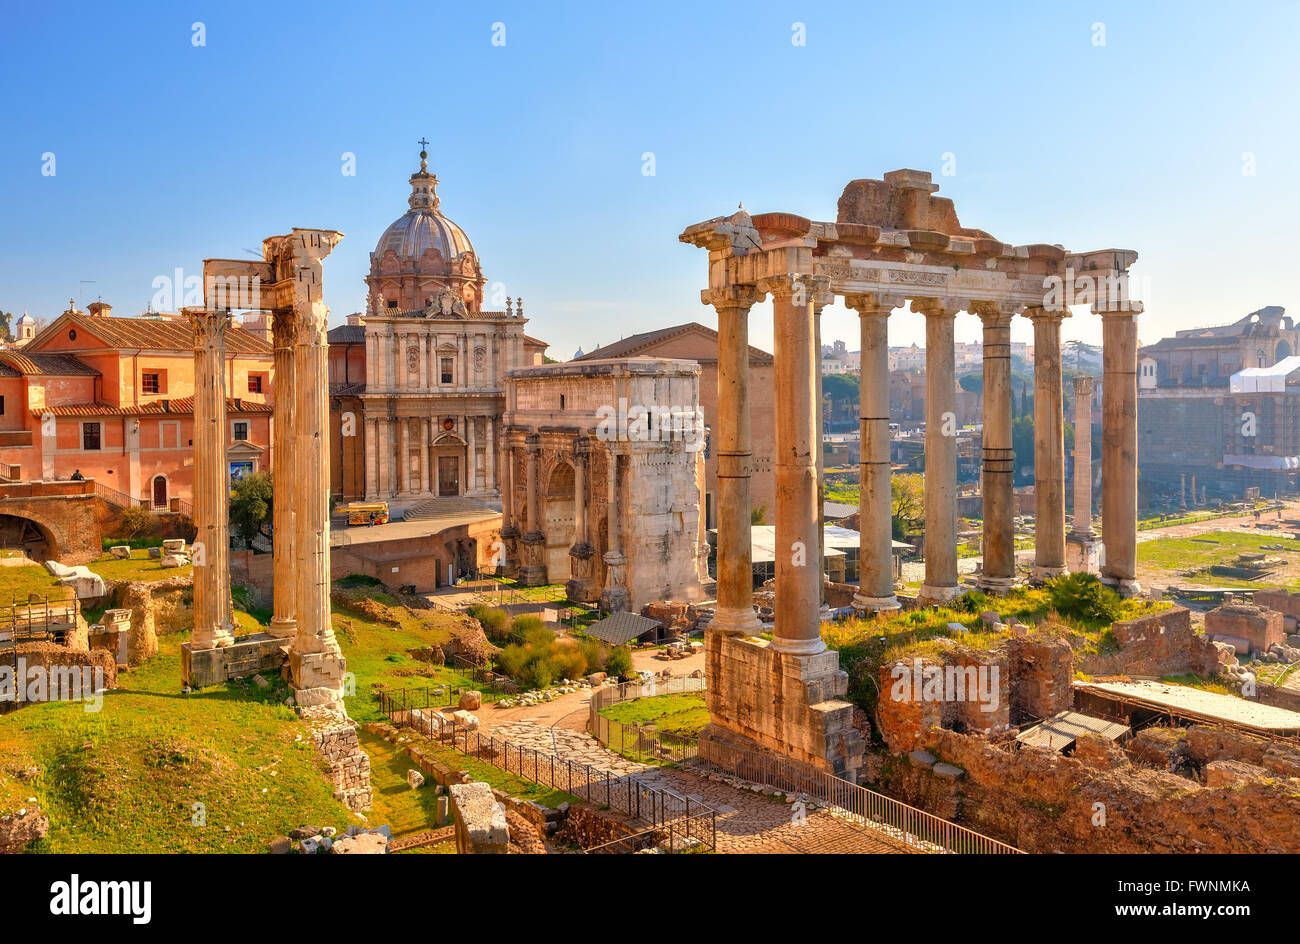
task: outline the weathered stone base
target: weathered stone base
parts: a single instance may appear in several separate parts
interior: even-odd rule
[[[265,633],[237,637],[231,645],[213,649],[194,649],[189,641],[181,645],[181,672],[183,684],[191,688],[201,688],[258,673],[277,673],[285,660],[288,641]]]
[[[547,585],[547,572],[545,566],[535,565],[528,565],[520,568],[518,572],[518,581],[521,585],[531,587]]]
[[[980,575],[976,580],[976,587],[982,592],[1001,596],[1010,592],[1016,586],[1015,578],[1003,578]]]
[[[342,703],[346,661],[341,654],[335,651],[303,653],[295,649],[290,652],[289,662],[296,703],[303,708]]]
[[[891,595],[887,597],[875,597],[855,594],[852,601],[853,608],[858,612],[886,612],[900,609],[901,605],[895,596]]]
[[[591,577],[581,577],[566,581],[566,597],[569,601],[586,603],[595,602],[600,595],[594,581]]]
[[[961,586],[944,587],[940,586],[923,585],[918,594],[918,600],[924,605],[945,604],[965,592]]]
[[[848,675],[839,668],[838,655],[833,649],[806,656],[778,652],[763,640],[731,636],[710,630],[706,634],[707,701],[712,722],[704,731],[717,743],[731,742],[788,757],[853,781],[863,763],[865,740],[853,725],[853,705],[842,697],[847,693]],[[702,750],[706,734],[701,735]]]
[[[1066,545],[1066,561],[1067,569],[1072,573],[1081,573],[1098,574],[1100,556],[1099,551],[1100,545],[1097,540],[1071,534],[1067,536]]]
[[[1135,597],[1141,595],[1142,590],[1139,582],[1134,579],[1127,579],[1119,578],[1103,573],[1099,578],[1102,583],[1115,589],[1123,598]]]
[[[630,596],[626,588],[614,586],[604,588],[600,595],[600,607],[609,613],[631,611]]]
[[[1034,565],[1031,571],[1031,580],[1035,583],[1043,583],[1060,576],[1066,573],[1067,568],[1063,566],[1044,566]]]
[[[270,623],[268,629],[268,634],[274,637],[284,640],[292,639],[297,634],[297,625],[295,619],[280,620],[273,618]]]

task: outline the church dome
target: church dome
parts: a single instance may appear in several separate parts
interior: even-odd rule
[[[375,257],[381,257],[391,249],[402,259],[418,259],[427,249],[434,248],[449,262],[466,253],[474,253],[472,245],[463,230],[456,224],[441,214],[438,209],[440,201],[436,193],[437,177],[427,171],[427,151],[421,151],[420,171],[410,177],[412,192],[408,200],[410,209],[385,230],[375,247]]]

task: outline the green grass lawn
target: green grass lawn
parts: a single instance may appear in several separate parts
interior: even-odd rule
[[[240,681],[183,696],[180,692],[179,648],[184,636],[168,635],[159,639],[159,654],[144,665],[121,675],[118,690],[104,693],[101,711],[87,712],[79,701],[28,705],[0,717],[0,808],[12,809],[33,795],[51,820],[51,829],[38,851],[63,853],[100,852],[261,852],[269,840],[304,822],[343,828],[357,820],[337,801],[303,725],[283,702],[290,692],[277,678],[267,690]],[[17,772],[33,763],[41,769],[35,780],[20,780]],[[195,804],[201,804],[207,825],[195,825]]]
[[[191,574],[193,569],[192,564],[180,567],[162,568],[157,560],[149,558],[147,550],[134,550],[129,559],[119,559],[107,554],[88,565],[92,571],[98,574],[107,581],[154,581]]]
[[[36,593],[53,600],[71,598],[72,590],[57,583],[57,579],[41,565],[0,566],[0,606],[7,605],[12,601],[26,602],[29,593]],[[190,565],[177,568],[161,568],[157,561],[148,558],[147,551],[133,551],[130,560],[120,560],[107,554],[88,564],[89,568],[107,581],[155,581],[189,574],[193,571]]]
[[[455,624],[456,617],[436,610],[413,611],[414,616],[402,619],[402,625],[395,626],[365,618],[353,611],[340,609],[336,603],[333,619],[336,635],[347,662],[348,671],[355,675],[355,693],[344,700],[350,715],[357,722],[384,720],[371,689],[378,682],[391,692],[408,691],[419,694],[438,684],[455,688],[475,686],[468,677],[449,666],[435,666],[415,659],[409,651],[445,642],[450,638],[450,626]]]
[[[653,727],[661,733],[689,737],[696,737],[700,729],[710,721],[703,691],[645,697],[616,704],[601,710],[601,715],[619,723],[647,727]]]
[[[1137,561],[1140,566],[1155,568],[1175,573],[1205,569],[1215,564],[1232,564],[1241,553],[1260,553],[1282,555],[1289,553],[1300,553],[1300,540],[1269,533],[1252,534],[1224,531],[1215,531],[1192,537],[1171,537],[1142,542],[1137,545]],[[1258,582],[1232,580],[1206,576],[1216,583],[1231,583],[1245,587],[1258,586]],[[1266,545],[1283,549],[1262,551],[1261,547]]]

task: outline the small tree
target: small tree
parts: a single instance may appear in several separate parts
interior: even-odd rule
[[[141,506],[135,505],[122,510],[117,529],[118,536],[124,539],[130,540],[147,536],[157,526],[157,517],[147,509]]]
[[[251,548],[254,540],[262,531],[263,526],[271,516],[273,504],[272,482],[271,475],[264,473],[253,473],[236,483],[230,502],[230,520],[233,527],[246,546]]]
[[[901,523],[904,532],[913,529],[924,517],[924,477],[919,474],[896,474],[891,477],[891,515]]]

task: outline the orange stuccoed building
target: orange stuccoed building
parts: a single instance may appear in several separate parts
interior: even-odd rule
[[[113,493],[119,504],[143,505],[158,510],[190,511],[193,480],[193,406],[194,384],[193,330],[181,315],[111,316],[111,306],[95,301],[84,312],[71,307],[19,349],[0,350],[0,480],[67,480],[77,473]],[[232,477],[270,469],[273,354],[269,338],[269,323],[261,316],[232,327],[227,337],[228,453]]]

